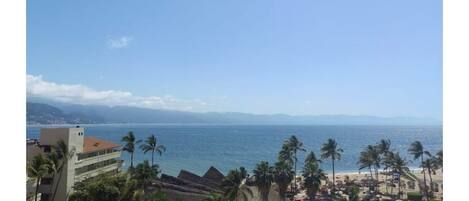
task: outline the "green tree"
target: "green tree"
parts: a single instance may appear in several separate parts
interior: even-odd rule
[[[264,201],[268,201],[268,197],[273,180],[273,167],[269,166],[269,163],[265,161],[261,161],[260,163],[256,165],[256,167],[253,172],[254,172],[255,180],[255,184],[259,191],[260,198]]]
[[[49,163],[46,158],[45,158],[40,154],[33,157],[30,164],[29,162],[27,165],[27,173],[28,177],[30,177],[36,179],[35,196],[34,194],[35,199],[33,200],[37,201],[38,190],[39,188],[39,184],[41,180],[49,171]]]
[[[136,180],[137,182],[137,186],[142,189],[145,190],[148,185],[150,185],[153,180],[157,179],[160,172],[157,165],[153,165],[153,166],[150,165],[148,160],[144,160],[141,164],[140,162],[131,173],[131,178]]]
[[[392,168],[394,172],[396,172],[400,175],[398,179],[398,187],[399,192],[398,194],[400,199],[401,191],[401,176],[406,174],[409,170],[409,169],[407,166],[407,161],[403,158],[400,156],[399,152],[397,152],[393,154],[392,153],[393,157]]]
[[[122,140],[125,144],[122,150],[128,152],[130,155],[130,168],[133,168],[133,163],[135,148],[136,144],[137,144],[141,141],[137,141],[132,131],[129,131],[127,135],[122,138]]]
[[[322,159],[326,159],[330,158],[332,162],[333,177],[333,190],[335,190],[335,160],[340,160],[341,158],[341,154],[343,153],[343,149],[339,148],[337,142],[333,139],[330,138],[322,145],[321,150],[321,157]]]
[[[411,144],[409,149],[408,150],[409,153],[414,156],[414,160],[416,160],[420,158],[420,166],[422,167],[422,171],[424,178],[424,182],[423,180],[424,185],[424,189],[423,192],[426,198],[428,199],[428,189],[426,181],[426,177],[425,170],[423,167],[425,151],[423,146],[420,141],[416,141]]]
[[[369,149],[365,149],[365,150],[360,152],[359,160],[357,163],[359,167],[359,171],[360,170],[367,168],[369,168],[368,169],[370,173],[371,178],[373,179],[372,167],[374,163],[372,158],[371,156],[371,152],[370,154]]]
[[[318,165],[320,164],[318,163],[322,163],[322,161],[316,157],[315,153],[312,151],[310,151],[310,152],[305,159],[305,164],[310,163],[314,163]]]
[[[294,186],[296,190],[296,183],[295,178],[297,174],[297,163],[298,159],[297,156],[297,152],[300,151],[305,152],[304,146],[302,142],[301,143],[295,135],[292,135],[286,142],[287,145],[292,154],[289,155],[293,156],[294,166]]]
[[[245,176],[243,172],[237,169],[234,170],[230,170],[223,180],[221,186],[223,190],[223,197],[225,200],[232,201],[242,200],[246,201],[250,200],[248,199],[253,196],[253,193],[251,189],[241,182],[244,180]]]
[[[285,201],[286,193],[286,192],[288,188],[289,183],[290,184],[294,177],[294,172],[292,169],[291,165],[290,165],[284,161],[278,161],[274,166],[274,180],[275,182],[278,186],[279,194],[283,201],[284,199]]]
[[[164,145],[159,145],[156,137],[154,136],[156,135],[150,135],[145,141],[145,143],[140,146],[140,147],[145,154],[150,151],[151,151],[151,155],[152,159],[151,161],[151,165],[154,165],[154,153],[156,152],[161,156],[164,151],[165,153],[166,149]]]
[[[321,180],[327,179],[326,178],[326,176],[322,169],[320,169],[317,162],[313,161],[309,161],[307,164],[306,162],[303,170],[304,184],[307,194],[310,199],[311,200],[315,200],[315,197],[320,188],[321,184]]]

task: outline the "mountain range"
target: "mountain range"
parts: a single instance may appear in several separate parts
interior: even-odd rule
[[[231,112],[209,112],[203,113],[169,110],[162,110],[123,106],[118,106],[84,105],[45,101],[37,101],[35,102],[27,101],[27,122],[29,125],[34,124],[92,124],[115,123],[149,123],[172,124],[274,124],[297,125],[442,125],[441,121],[437,119],[409,117],[386,117],[355,115],[304,115],[268,114],[255,114]]]

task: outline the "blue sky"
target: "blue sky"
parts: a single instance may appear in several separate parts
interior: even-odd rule
[[[195,111],[228,111],[270,114],[274,113],[297,114],[334,114],[425,117],[442,118],[442,10],[441,1],[416,0],[412,1],[397,0],[389,1],[364,0],[350,1],[275,1],[271,0],[221,1],[194,0],[180,1],[175,0],[129,1],[106,0],[94,1],[27,1],[27,50],[28,96],[35,96],[67,102],[87,104],[126,105]]]

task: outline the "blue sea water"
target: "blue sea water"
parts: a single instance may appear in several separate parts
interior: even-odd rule
[[[176,175],[182,169],[188,170],[198,174],[203,174],[211,165],[225,173],[229,170],[243,166],[250,170],[254,168],[256,163],[263,160],[273,164],[284,140],[294,134],[303,142],[307,151],[314,151],[319,156],[320,145],[330,138],[334,138],[344,151],[341,160],[336,162],[336,172],[359,172],[356,164],[360,151],[369,144],[377,143],[381,139],[391,139],[391,148],[399,152],[409,160],[413,158],[407,154],[407,149],[412,142],[418,140],[424,145],[425,149],[433,153],[442,149],[442,126],[309,126],[287,125],[166,125],[144,124],[114,124],[112,125],[82,125],[85,129],[85,136],[91,136],[112,141],[121,144],[121,138],[129,131],[133,131],[137,138],[143,140],[151,134],[155,134],[160,143],[166,146],[167,150],[162,156],[156,155],[155,160],[165,174]],[[27,138],[38,138],[41,126],[27,126]],[[144,155],[142,151],[138,150],[135,156],[135,164],[146,159],[150,160],[151,154]],[[321,166],[327,172],[331,171],[330,161],[324,160]],[[300,170],[306,153],[299,153],[298,169]],[[124,153],[122,157],[125,161],[125,168],[129,165],[130,154]],[[414,168],[419,166],[417,162],[410,162],[409,166]]]

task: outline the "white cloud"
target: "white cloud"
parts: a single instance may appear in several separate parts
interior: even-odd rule
[[[124,36],[123,36],[119,38],[112,38],[108,39],[107,43],[109,48],[114,49],[124,48],[128,46],[133,39],[132,37]]]
[[[205,111],[205,107],[208,104],[203,101],[198,99],[188,100],[179,99],[170,95],[158,96],[150,96],[146,97],[133,95],[132,93],[124,91],[110,90],[99,91],[80,84],[73,85],[67,84],[59,84],[43,80],[42,76],[27,75],[27,97],[38,97],[61,102],[77,104],[83,104],[87,105],[92,104],[96,105],[119,106],[130,106],[147,108],[158,109],[184,110],[187,111]]]

